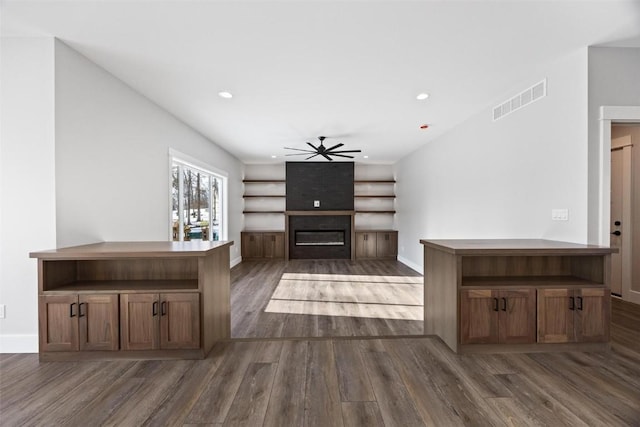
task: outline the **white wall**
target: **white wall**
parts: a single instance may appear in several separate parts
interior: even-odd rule
[[[600,137],[600,106],[640,106],[640,48],[590,47],[589,51],[588,66],[588,88],[589,92],[588,107],[589,133],[588,137],[589,145],[589,203],[588,208],[589,216],[588,235],[590,243],[597,243],[599,235],[598,231],[601,220],[599,214],[599,180],[601,156]]]
[[[52,38],[1,38],[0,113],[0,304],[6,304],[6,318],[0,320],[0,352],[37,352],[37,261],[28,257],[28,252],[55,247],[55,227],[54,96],[54,42]]]
[[[167,240],[169,236],[169,147],[229,173],[228,206],[228,238],[237,242],[231,249],[231,260],[239,256],[240,231],[242,227],[241,199],[243,166],[240,161],[62,42],[56,40],[56,125],[57,241],[58,247],[101,241]]]
[[[419,239],[456,238],[542,238],[585,243],[587,238],[587,49],[582,49],[534,72],[519,85],[495,100],[495,105],[547,77],[547,96],[497,121],[492,121],[492,105],[443,136],[404,158],[395,165],[397,184],[397,220],[399,232],[399,260],[422,272],[422,249]],[[551,209],[564,208],[569,209],[569,221],[551,221]]]

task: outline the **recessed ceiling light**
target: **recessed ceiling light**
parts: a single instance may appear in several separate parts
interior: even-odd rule
[[[429,94],[427,93],[421,93],[416,96],[417,101],[418,100],[426,100],[429,96]]]
[[[275,155],[271,155],[271,159],[272,158],[274,159],[278,157]]]
[[[363,158],[368,159],[369,157],[370,156],[367,155],[363,156]]]
[[[219,96],[223,98],[228,99],[232,98],[233,96],[230,92],[224,91],[222,91],[218,93]]]

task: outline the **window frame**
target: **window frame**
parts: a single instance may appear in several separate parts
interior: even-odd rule
[[[168,228],[168,240],[173,242],[173,170],[174,166],[178,166],[178,177],[179,181],[178,200],[178,208],[179,212],[184,212],[184,182],[183,171],[185,167],[209,176],[212,179],[218,179],[221,184],[219,189],[220,209],[220,217],[219,224],[220,232],[218,237],[220,242],[228,239],[228,172],[215,167],[174,149],[169,148],[168,175],[168,211],[169,215]],[[208,241],[213,241],[213,221],[212,216],[213,197],[210,195],[209,210],[209,224],[210,229]],[[178,218],[179,223],[178,242],[184,241],[184,218],[180,214]],[[209,187],[212,188],[212,181],[209,181]]]

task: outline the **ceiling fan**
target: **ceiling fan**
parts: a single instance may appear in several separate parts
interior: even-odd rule
[[[322,144],[326,138],[325,136],[319,136],[320,145],[316,146],[310,143],[311,142],[306,142],[309,146],[313,148],[313,151],[287,147],[283,147],[286,149],[298,151],[303,153],[288,154],[285,156],[307,155],[312,154],[304,160],[308,160],[319,155],[323,156],[330,161],[334,161],[330,156],[349,158],[355,158],[350,155],[346,155],[343,153],[357,153],[362,151],[360,150],[342,150],[338,151],[336,150],[345,144],[339,143],[329,148],[327,148]]]

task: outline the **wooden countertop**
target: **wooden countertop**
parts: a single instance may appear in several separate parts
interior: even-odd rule
[[[426,246],[446,252],[458,255],[565,255],[579,254],[581,255],[598,254],[608,254],[618,252],[617,248],[612,248],[595,245],[589,245],[541,239],[456,239],[434,240],[421,239],[420,243]]]
[[[204,241],[198,240],[181,242],[163,241],[129,242],[106,242],[41,251],[29,253],[30,258],[49,259],[94,259],[127,257],[138,258],[171,257],[192,257],[204,256],[211,252],[224,247],[233,245],[233,241]]]

